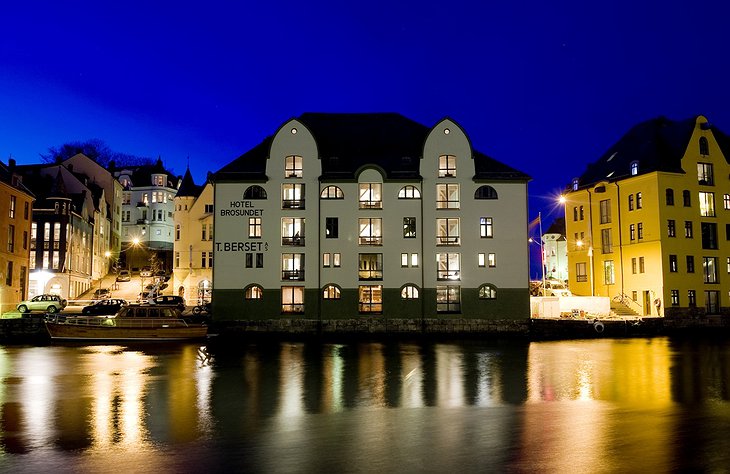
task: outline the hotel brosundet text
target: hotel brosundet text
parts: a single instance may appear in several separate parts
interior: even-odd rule
[[[305,319],[320,320],[351,318],[420,319],[454,318],[473,319],[528,319],[529,311],[527,227],[527,175],[472,149],[466,133],[454,122],[445,118],[431,129],[397,114],[307,114],[287,122],[273,135],[214,174],[214,310],[217,320]]]

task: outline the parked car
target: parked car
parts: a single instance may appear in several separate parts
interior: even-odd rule
[[[107,288],[101,288],[94,291],[94,299],[101,299],[110,298],[111,296],[111,291]]]
[[[117,283],[118,282],[127,282],[131,280],[130,270],[122,269],[124,270],[120,270],[116,278]]]
[[[146,278],[152,276],[152,272],[150,267],[149,266],[145,266],[144,268],[143,266],[140,272],[140,277]]]
[[[43,294],[33,297],[32,299],[20,302],[17,306],[18,312],[25,313],[33,311],[43,311],[49,313],[55,313],[64,309],[67,305],[67,301],[58,295],[52,294]]]
[[[181,312],[184,311],[186,307],[184,298],[180,296],[166,295],[161,295],[154,298],[150,301],[152,304],[164,306],[173,306],[179,309]]]
[[[106,299],[100,300],[90,305],[86,306],[82,309],[82,314],[87,315],[107,315],[116,314],[120,308],[128,304],[126,300],[115,298]]]
[[[570,290],[566,287],[564,283],[559,281],[553,280],[546,280],[543,285],[539,286],[538,295],[541,296],[548,296],[567,297],[572,296]]]

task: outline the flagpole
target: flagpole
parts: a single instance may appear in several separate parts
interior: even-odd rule
[[[541,212],[538,212],[539,233],[540,243],[541,260],[542,276],[543,291],[543,295],[545,295],[546,284],[545,277],[545,256],[543,246],[543,242],[542,238],[543,236],[542,229]]]

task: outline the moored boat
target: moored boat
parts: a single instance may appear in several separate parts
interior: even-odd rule
[[[47,317],[45,323],[48,332],[53,340],[106,341],[171,341],[204,338],[207,334],[207,325],[187,323],[181,316],[180,311],[173,307],[159,307],[152,305],[131,305],[122,308],[113,316],[88,316],[55,314]]]

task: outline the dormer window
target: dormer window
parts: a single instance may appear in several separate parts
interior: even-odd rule
[[[302,178],[302,157],[295,155],[285,156],[285,178]]]
[[[456,157],[453,155],[440,155],[439,158],[439,164],[438,177],[456,177]]]
[[[699,138],[699,151],[700,155],[707,156],[709,155],[709,146],[707,138],[703,136]]]
[[[578,178],[574,178],[572,181],[572,190],[577,192],[579,184],[579,180]]]
[[[630,174],[633,176],[637,175],[639,170],[639,162],[637,161],[632,161],[630,165]]]
[[[161,174],[157,174],[152,176],[153,185],[158,186],[164,186],[165,184],[165,175]]]

